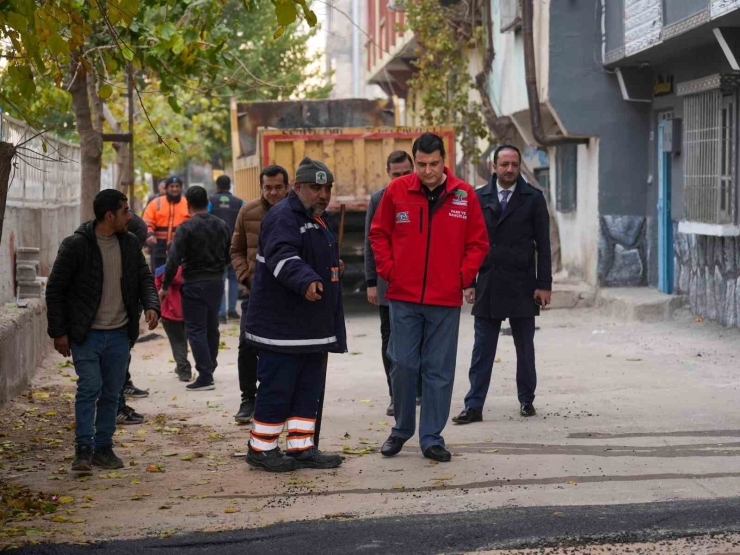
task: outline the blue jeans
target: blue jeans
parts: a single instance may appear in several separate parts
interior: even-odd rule
[[[491,379],[501,325],[504,320],[475,317],[474,329],[475,333],[474,345],[469,373],[471,387],[465,398],[465,407],[481,411],[484,405]],[[523,318],[510,318],[509,320],[517,354],[517,373],[516,377],[519,403],[530,403],[534,401],[537,382],[534,345],[535,317],[525,317]]]
[[[239,286],[234,268],[230,263],[224,271],[224,283],[228,282],[228,309],[230,313],[236,311],[236,307],[239,295]],[[226,288],[222,297],[219,313],[220,317],[226,316]]]
[[[71,342],[71,350],[76,373],[78,377],[75,407],[76,429],[76,444],[99,448],[111,445],[116,426],[116,418],[119,401],[119,396],[125,381],[129,358],[130,345],[127,327],[114,330],[90,330],[84,343]]]
[[[441,435],[449,416],[455,372],[460,314],[460,308],[426,305],[390,300],[391,330],[389,353],[392,362],[391,376],[396,424],[392,431],[392,436],[408,439],[414,435],[416,426],[416,407],[415,402],[418,378],[421,372],[422,388],[423,392],[419,426],[420,444],[422,452],[434,445],[444,446],[444,440]]]
[[[183,284],[181,289],[183,317],[187,328],[187,335],[196,368],[199,374],[198,379],[201,383],[209,384],[213,382],[213,374],[217,366],[217,358],[220,339],[218,316],[218,308],[223,296],[223,280],[206,280],[187,283]]]

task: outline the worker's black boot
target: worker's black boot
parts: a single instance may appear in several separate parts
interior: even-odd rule
[[[315,446],[308,449],[294,453],[291,453],[287,456],[294,458],[299,468],[331,469],[340,466],[342,462],[341,456],[334,454],[327,454],[320,451]]]
[[[277,448],[267,451],[255,451],[250,445],[248,449],[247,464],[252,467],[272,472],[287,472],[296,470],[299,466],[294,459],[283,454],[279,448]]]

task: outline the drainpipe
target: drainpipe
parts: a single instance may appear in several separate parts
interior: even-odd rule
[[[542,146],[554,146],[560,144],[587,144],[589,139],[568,137],[560,135],[546,135],[542,128],[540,104],[537,85],[533,33],[533,0],[522,0],[522,30],[524,50],[526,83],[532,132],[535,141]]]
[[[352,30],[352,63],[353,85],[353,98],[360,98],[361,83],[360,82],[360,66],[361,62],[360,49],[360,30],[358,26],[360,21],[359,4],[359,0],[352,0],[351,9],[352,20],[354,23]]]

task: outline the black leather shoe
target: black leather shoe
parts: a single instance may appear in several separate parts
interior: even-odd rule
[[[520,414],[524,417],[529,417],[534,416],[536,415],[536,411],[534,405],[531,403],[523,403],[521,406]]]
[[[451,460],[451,456],[450,452],[440,445],[435,445],[426,449],[423,453],[424,457],[440,462],[448,462]]]
[[[452,421],[457,424],[467,424],[475,422],[482,422],[482,412],[471,408],[465,408],[459,415],[452,418]]]
[[[391,435],[381,447],[381,454],[384,456],[389,457],[397,455],[402,449],[407,439],[405,439]]]
[[[241,402],[239,410],[235,416],[235,422],[243,424],[250,422],[253,418],[255,406],[255,399],[246,399]]]
[[[295,460],[298,468],[331,469],[338,467],[342,464],[342,460],[340,456],[336,454],[329,454],[321,452],[315,446],[295,454],[291,453],[287,455]]]
[[[294,458],[287,456],[278,448],[263,452],[254,450],[250,445],[248,448],[248,454],[245,460],[249,466],[271,472],[290,472],[298,469],[298,464]]]

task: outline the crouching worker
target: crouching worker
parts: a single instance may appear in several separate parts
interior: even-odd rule
[[[346,335],[340,287],[340,265],[337,239],[328,224],[326,211],[331,197],[333,175],[323,163],[305,157],[298,167],[294,189],[287,198],[269,210],[262,222],[244,338],[247,343],[259,350],[258,374],[259,386],[247,459],[249,466],[275,472],[291,471],[300,468],[336,468],[343,462],[339,455],[322,453],[314,446],[314,433],[319,400],[323,385],[323,356],[325,352],[346,353]],[[287,456],[278,448],[278,438],[287,424]]]

